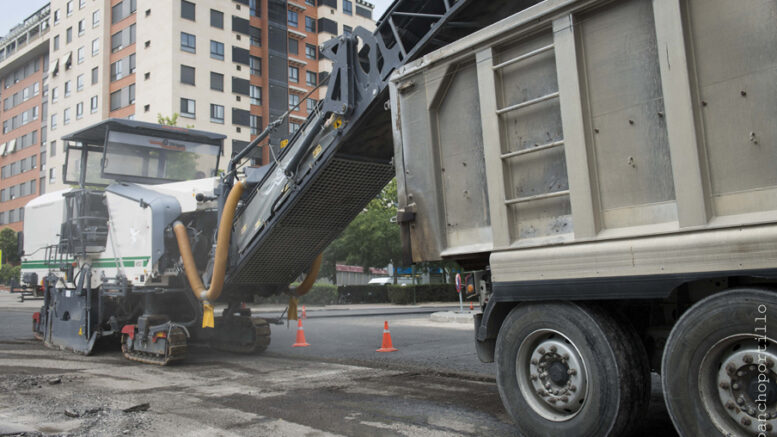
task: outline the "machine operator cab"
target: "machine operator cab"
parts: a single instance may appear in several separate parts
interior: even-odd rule
[[[76,256],[105,252],[109,230],[108,221],[110,215],[105,198],[105,191],[143,203],[151,203],[155,193],[178,199],[178,206],[193,202],[193,192],[212,191],[215,186],[224,135],[124,119],[109,119],[61,138],[67,143],[63,178],[64,182],[79,187],[64,193],[64,219],[60,229],[58,251],[60,255]]]
[[[109,119],[61,138],[72,145],[67,147],[64,174],[64,182],[81,187],[104,187],[114,182],[120,181],[151,185],[215,177],[217,173],[224,135],[151,123],[122,119]]]

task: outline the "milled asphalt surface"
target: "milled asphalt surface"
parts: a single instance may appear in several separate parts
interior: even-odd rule
[[[187,360],[165,368],[125,361],[115,343],[102,343],[90,357],[45,348],[31,336],[31,314],[42,302],[16,303],[14,297],[0,290],[0,433],[25,431],[30,435],[347,435],[514,436],[513,426],[501,403],[494,380],[495,365],[480,363],[475,354],[472,324],[431,322],[430,315],[448,305],[432,305],[423,307],[355,306],[328,308],[307,308],[307,319],[303,321],[308,348],[291,348],[296,336],[296,325],[272,325],[272,344],[264,354],[256,356],[226,354],[203,347],[191,347]],[[676,436],[663,409],[660,392],[655,393],[642,436]],[[393,343],[399,352],[378,353],[385,319],[389,321]],[[124,413],[122,409],[149,402],[148,412]],[[277,317],[279,307],[259,306],[254,309]],[[65,409],[78,417],[65,416]]]

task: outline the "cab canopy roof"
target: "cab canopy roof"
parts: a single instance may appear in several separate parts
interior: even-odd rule
[[[103,145],[105,141],[107,130],[131,133],[141,135],[156,136],[185,141],[197,142],[206,144],[221,145],[226,136],[222,134],[218,134],[204,131],[133,120],[110,118],[83,129],[62,137],[63,141],[72,141],[95,145]]]

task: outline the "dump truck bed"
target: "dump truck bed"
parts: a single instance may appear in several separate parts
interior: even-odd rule
[[[725,0],[690,0],[679,2],[549,0],[538,4],[399,68],[390,81],[400,211],[405,220],[402,231],[416,262],[451,259],[490,268],[495,288],[523,285],[522,297],[531,298],[576,296],[581,285],[568,286],[571,279],[589,278],[591,293],[607,293],[604,278],[631,277],[676,283],[681,275],[729,272],[773,274],[777,259],[777,123],[777,30],[770,24],[776,11],[774,1],[750,1],[747,8]]]

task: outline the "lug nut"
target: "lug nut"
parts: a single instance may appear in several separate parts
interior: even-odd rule
[[[772,431],[773,427],[772,424],[768,423],[765,424],[765,429],[768,431]]]
[[[538,378],[536,374],[532,374],[530,377],[530,378],[532,381],[536,381]]]
[[[750,407],[747,412],[748,412],[749,415],[754,416],[755,416],[755,409],[752,407]]]
[[[549,403],[554,404],[558,401],[554,398],[549,398],[548,401]]]
[[[549,348],[549,349],[551,353],[555,353],[557,350],[556,346],[552,345]]]
[[[560,398],[562,402],[567,403],[569,400],[570,399],[566,396],[563,396]]]
[[[732,383],[732,387],[734,390],[738,390],[740,389],[740,385],[738,383],[734,383],[733,385]]]
[[[749,355],[745,355],[743,358],[743,360],[744,362],[749,364],[753,362],[753,360],[752,356]]]
[[[733,402],[729,401],[728,401],[726,405],[726,407],[730,410],[734,410],[735,406]]]
[[[726,367],[727,373],[730,375],[736,371],[736,367],[732,364],[734,363],[729,363]]]
[[[549,383],[545,383],[544,387],[549,390],[551,388],[551,384]]]
[[[544,355],[546,354],[546,352],[544,348],[539,348],[538,351],[539,354]]]
[[[744,398],[740,397],[736,399],[736,401],[738,405],[743,406],[745,402]]]
[[[721,382],[719,385],[720,388],[726,390],[724,389],[729,389],[730,386],[729,385],[727,382]]]
[[[537,365],[538,363],[537,359],[532,359],[531,362],[532,365]]]
[[[578,388],[574,385],[571,385],[569,388],[569,389],[571,392],[575,392],[577,389]]]
[[[741,421],[742,425],[746,426],[750,426],[751,422],[752,423],[750,419],[746,417],[743,417]]]
[[[567,375],[576,375],[576,373],[577,373],[575,369],[568,369],[567,373],[569,374]]]

